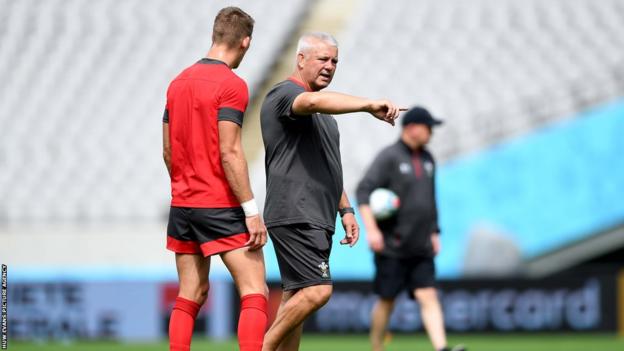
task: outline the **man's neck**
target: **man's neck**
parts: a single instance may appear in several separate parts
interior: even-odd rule
[[[210,49],[206,55],[206,58],[212,59],[224,62],[228,67],[232,68],[238,57],[236,50],[230,49],[223,45],[213,45]]]
[[[296,70],[292,73],[291,78],[301,83],[306,91],[311,92],[316,91],[312,89],[309,83],[305,80],[304,80],[303,76],[299,70],[298,69],[294,69]]]

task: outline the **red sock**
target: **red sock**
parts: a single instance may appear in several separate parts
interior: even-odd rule
[[[196,302],[177,296],[171,315],[169,326],[170,351],[189,351],[192,337],[195,319],[201,306]]]
[[[240,351],[261,351],[267,323],[267,298],[261,294],[250,294],[241,297],[241,308],[238,326],[238,338]]]

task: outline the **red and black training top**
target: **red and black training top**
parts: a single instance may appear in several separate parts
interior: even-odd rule
[[[227,181],[221,162],[219,142],[218,121],[229,121],[242,125],[244,112],[248,103],[248,91],[246,83],[239,77],[222,61],[205,58],[181,72],[171,83],[167,92],[167,102],[162,122],[169,124],[169,134],[171,146],[171,176],[172,206],[181,207],[212,208],[237,207],[241,205],[234,195]]]

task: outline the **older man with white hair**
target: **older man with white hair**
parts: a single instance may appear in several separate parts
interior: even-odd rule
[[[345,234],[340,244],[355,245],[359,237],[359,229],[349,200],[343,189],[343,181],[338,126],[332,114],[343,114],[353,112],[366,112],[378,119],[393,125],[401,109],[388,100],[372,100],[335,92],[321,91],[331,83],[338,61],[338,44],[330,34],[317,32],[303,35],[298,44],[295,70],[289,78],[275,85],[267,95],[261,109],[261,126],[266,155],[267,194],[264,213],[265,221],[277,256],[284,293],[275,321],[265,336],[263,351],[298,350],[304,321],[309,315],[324,305],[331,296],[332,288],[329,260],[337,212],[341,215]]]

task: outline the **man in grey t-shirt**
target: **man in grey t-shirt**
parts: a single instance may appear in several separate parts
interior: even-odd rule
[[[266,97],[261,110],[262,134],[266,152],[267,194],[264,213],[265,221],[275,248],[281,275],[284,294],[275,320],[265,337],[263,351],[283,350],[298,350],[304,319],[327,302],[332,292],[329,258],[337,213],[341,215],[346,235],[341,244],[355,245],[359,237],[359,228],[343,186],[338,127],[332,115],[353,112],[367,112],[376,118],[394,125],[400,109],[388,100],[371,100],[333,92],[321,92],[332,80],[338,60],[337,42],[331,35],[324,33],[308,33],[301,37],[298,44],[296,69],[291,77],[273,87]]]

